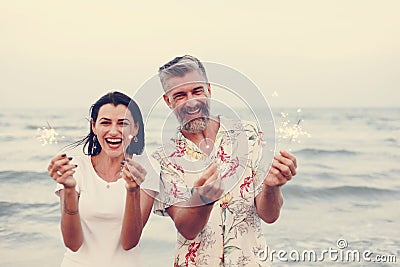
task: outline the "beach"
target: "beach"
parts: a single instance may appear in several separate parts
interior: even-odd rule
[[[400,108],[301,108],[301,126],[312,136],[299,138],[300,143],[284,141],[278,144],[278,148],[290,149],[297,157],[298,165],[297,175],[282,188],[285,200],[280,218],[273,224],[263,224],[263,231],[269,245],[267,253],[275,251],[270,258],[275,266],[338,266],[344,263],[348,266],[378,266],[394,266],[390,259],[400,261],[400,214],[399,210],[400,202]],[[31,266],[50,267],[59,266],[65,250],[61,236],[59,224],[60,215],[58,197],[54,194],[55,182],[47,175],[47,165],[52,156],[62,151],[64,146],[84,136],[88,130],[87,109],[56,110],[20,109],[5,109],[0,112],[1,126],[0,144],[2,148],[0,159],[0,266],[14,267]],[[170,218],[152,214],[143,233],[141,243],[143,266],[172,266],[175,237],[175,229]],[[49,125],[57,131],[57,144],[43,144],[38,133]],[[152,150],[161,145],[156,129],[146,129],[146,149]],[[274,108],[274,117],[278,122],[282,111],[293,116],[293,121],[297,120],[296,109]],[[359,252],[360,258],[346,259],[344,255],[350,250]],[[315,259],[300,259],[304,251],[315,251]],[[328,254],[334,250],[339,252],[334,256]],[[366,251],[372,252],[368,257],[363,256]]]

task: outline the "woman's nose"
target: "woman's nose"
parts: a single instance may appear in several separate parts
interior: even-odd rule
[[[114,124],[112,124],[110,130],[110,134],[117,135],[119,131],[119,129],[118,125]]]

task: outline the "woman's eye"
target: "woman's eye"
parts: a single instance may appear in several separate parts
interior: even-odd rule
[[[122,126],[126,126],[130,125],[130,123],[125,121],[121,122],[118,124]]]

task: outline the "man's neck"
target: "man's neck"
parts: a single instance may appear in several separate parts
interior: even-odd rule
[[[198,146],[204,153],[208,154],[212,151],[218,130],[219,130],[220,124],[219,117],[213,117],[211,118],[210,118],[204,130],[194,133],[186,131],[182,129],[181,131],[185,138],[186,138]]]

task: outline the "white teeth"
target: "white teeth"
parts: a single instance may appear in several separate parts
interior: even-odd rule
[[[188,114],[194,114],[198,113],[200,109],[198,109],[191,111],[187,111]]]
[[[120,138],[106,138],[106,141],[109,143],[114,143],[115,144],[123,142],[122,141],[122,139]]]

